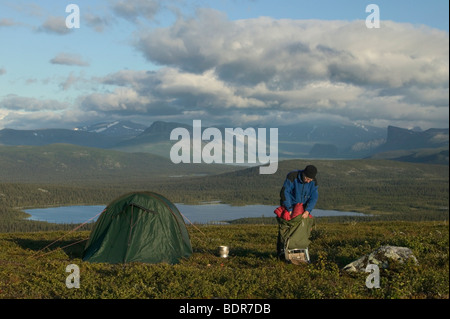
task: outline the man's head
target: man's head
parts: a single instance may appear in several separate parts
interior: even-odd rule
[[[317,172],[317,168],[316,167],[312,165],[307,165],[303,171],[304,181],[308,183],[315,179],[316,177]]]

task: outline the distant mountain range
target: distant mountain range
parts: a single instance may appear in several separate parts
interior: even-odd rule
[[[129,137],[133,137],[138,135],[144,132],[147,126],[129,121],[116,121],[112,122],[104,122],[90,125],[82,126],[73,129],[77,131],[82,131],[94,133],[100,133],[107,136],[121,138]]]
[[[279,159],[294,158],[362,158],[371,157],[418,162],[422,161],[448,165],[449,129],[429,129],[425,131],[416,128],[412,130],[391,126],[386,129],[354,124],[341,124],[330,122],[309,123],[282,126],[278,128],[279,154]],[[186,128],[192,134],[192,126],[183,123],[157,121],[148,126],[128,121],[114,121],[82,126],[72,129],[52,129],[22,130],[6,129],[0,130],[0,145],[31,145],[38,146],[59,143],[125,151],[134,153],[138,152],[149,153],[169,157],[171,147],[176,141],[170,141],[170,134],[173,129],[179,127]],[[223,134],[226,126],[218,127]]]
[[[341,157],[356,158],[360,158],[361,154],[366,155],[371,145],[379,145],[370,141],[385,141],[386,134],[386,130],[374,127],[368,127],[357,125],[345,125],[328,122],[329,123],[302,123],[278,127],[279,151],[279,158],[286,158],[312,157],[327,158]],[[167,156],[171,147],[176,141],[170,141],[169,137],[172,130],[179,127],[186,128],[192,137],[192,125],[183,124],[174,122],[168,122],[156,121],[141,134],[131,139],[121,141],[114,148],[132,152],[141,151],[145,151]],[[352,146],[358,143],[362,143],[366,145],[362,150],[352,150]],[[223,137],[225,134],[225,129],[230,126],[214,126],[220,130]],[[262,128],[267,128],[266,137],[269,144],[269,128],[261,126],[254,126],[253,129]],[[314,151],[318,148],[322,147],[322,153],[318,154]],[[330,147],[336,151],[329,152]],[[156,146],[161,152],[155,151]],[[207,126],[201,128],[204,130]]]
[[[387,141],[375,149],[371,157],[378,159],[387,159],[411,162],[415,162],[435,164],[449,164],[449,129],[429,129],[425,131],[407,130],[392,126],[389,126],[387,130]]]
[[[4,129],[0,131],[0,144],[7,145],[22,145],[39,146],[60,143],[102,148],[110,148],[117,144],[117,139],[106,135],[86,131],[65,129],[49,129],[27,130]]]
[[[408,130],[392,126],[387,127],[387,137],[386,142],[377,148],[377,152],[380,152],[396,150],[407,150],[425,148],[437,148],[444,147],[449,145],[449,129],[436,129],[434,128],[423,131]]]

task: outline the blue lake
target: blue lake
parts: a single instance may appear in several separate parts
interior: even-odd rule
[[[262,205],[232,206],[225,204],[207,204],[195,205],[175,204],[184,217],[186,222],[199,223],[211,223],[231,220],[248,217],[275,217],[274,211],[277,207],[276,206]],[[93,206],[70,206],[34,209],[28,209],[24,211],[31,215],[30,220],[36,220],[57,223],[75,223],[94,222],[105,207],[105,205],[95,205]],[[336,211],[330,210],[322,210],[316,209],[311,213],[314,217],[337,216],[366,216],[362,213]]]

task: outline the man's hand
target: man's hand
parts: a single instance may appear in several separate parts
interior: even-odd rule
[[[306,211],[302,214],[302,218],[308,218],[309,217],[309,213],[310,212]]]

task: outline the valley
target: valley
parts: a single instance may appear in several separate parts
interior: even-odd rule
[[[78,205],[91,205],[107,203],[116,197],[128,192],[146,190],[157,192],[178,203],[195,204],[206,201],[219,201],[226,204],[237,205],[259,204],[268,205],[278,205],[280,188],[287,173],[313,163],[318,169],[319,193],[318,209],[350,211],[375,214],[378,218],[408,220],[448,220],[449,180],[449,166],[443,165],[415,163],[378,159],[360,159],[342,160],[320,159],[316,160],[300,159],[284,160],[279,162],[277,172],[273,174],[259,174],[259,166],[249,167],[220,164],[174,164],[167,158],[145,153],[131,153],[63,144],[41,146],[0,146],[0,202],[3,222],[0,231],[11,229],[9,225],[14,224],[14,229],[20,229],[20,208]],[[34,229],[29,222],[25,229]]]
[[[287,159],[279,161],[277,173],[259,175],[259,168],[220,164],[173,164],[168,158],[147,153],[133,153],[68,144],[52,144],[39,146],[0,146],[0,299],[137,299],[215,299],[260,299],[283,300],[284,304],[299,299],[448,299],[448,266],[449,166],[380,159]],[[178,265],[134,263],[125,264],[95,264],[82,261],[81,255],[93,225],[54,224],[25,219],[24,208],[78,205],[91,205],[108,203],[127,192],[149,190],[162,194],[174,202],[198,204],[207,201],[217,201],[234,205],[263,204],[278,205],[281,184],[289,171],[302,168],[311,163],[318,167],[319,197],[317,208],[362,212],[372,215],[365,217],[342,216],[317,218],[317,226],[311,234],[311,264],[297,266],[278,260],[275,255],[277,230],[275,216],[237,219],[229,225],[187,225],[194,250],[193,255]],[[365,284],[367,274],[349,274],[341,270],[346,264],[386,244],[410,247],[418,257],[419,265],[394,263],[389,269],[380,269],[380,288],[368,290]],[[79,265],[82,279],[80,289],[67,289],[65,281],[68,274],[64,271],[69,264]],[[229,258],[224,260],[215,253],[217,246],[225,244],[232,247]],[[279,280],[280,276],[293,276],[287,285]]]

